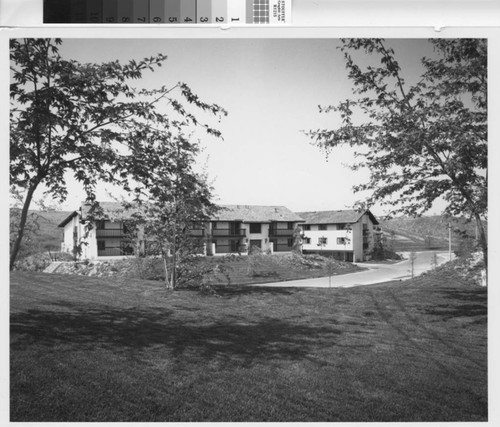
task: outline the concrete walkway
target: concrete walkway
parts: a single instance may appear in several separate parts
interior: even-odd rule
[[[360,267],[368,268],[368,270],[355,273],[336,276],[327,277],[280,282],[260,284],[253,286],[280,287],[349,287],[373,284],[396,280],[403,280],[411,278],[411,263],[409,259],[409,253],[404,253],[405,260],[392,264],[380,264],[358,263]],[[413,267],[414,278],[424,272],[432,269],[432,257],[435,252],[438,266],[450,260],[448,252],[439,252],[425,251],[423,252],[417,252]],[[452,254],[452,259],[454,258],[454,254]]]

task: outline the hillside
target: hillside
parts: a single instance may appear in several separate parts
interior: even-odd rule
[[[32,234],[33,236],[30,248],[36,251],[59,250],[63,238],[62,229],[58,228],[58,226],[72,211],[43,211],[29,210],[28,227],[34,230]],[[15,213],[14,209],[11,209],[11,216],[16,214]]]
[[[450,219],[440,216],[424,216],[417,218],[399,217],[389,220],[379,220],[385,236],[395,251],[408,251],[448,249],[448,224],[451,223],[453,230],[457,229],[466,230],[470,236],[475,236],[475,228],[472,222],[467,223],[464,219],[454,218]],[[59,250],[62,239],[62,230],[56,226],[69,215],[72,211],[38,211],[32,210],[29,219],[31,224],[38,224],[34,227],[36,231],[31,246],[36,251]],[[457,248],[459,240],[457,234],[452,231],[452,249]]]
[[[399,217],[389,220],[380,220],[380,224],[389,243],[393,245],[395,251],[405,251],[433,249],[447,249],[449,235],[448,224],[451,224],[452,232],[452,249],[455,249],[459,243],[459,235],[454,231],[458,229],[466,232],[471,236],[475,236],[475,227],[473,222],[467,223],[466,219],[458,218],[448,218],[441,216],[423,216],[417,218]]]

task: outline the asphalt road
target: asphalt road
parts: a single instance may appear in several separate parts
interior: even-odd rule
[[[411,278],[411,263],[409,258],[410,254],[404,253],[405,260],[392,264],[381,264],[357,263],[361,267],[369,269],[355,273],[337,276],[317,278],[261,284],[255,286],[284,287],[348,287],[373,284],[396,280],[403,280]],[[425,251],[416,253],[413,266],[413,275],[415,277],[432,268],[432,257],[435,252],[438,265],[450,260],[448,252],[439,252]]]

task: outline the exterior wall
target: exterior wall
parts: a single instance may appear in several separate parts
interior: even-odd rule
[[[310,243],[303,243],[302,248],[305,251],[312,251],[319,252],[322,250],[332,252],[351,252],[353,255],[353,262],[365,261],[367,258],[367,253],[373,249],[374,243],[374,226],[368,214],[364,214],[356,223],[350,224],[352,230],[346,230],[344,224],[327,224],[326,230],[319,230],[319,225],[315,224],[310,224],[310,230],[303,230],[304,237],[311,238]],[[323,246],[318,246],[318,239],[321,237],[327,237],[327,243]],[[337,242],[337,238],[346,238],[351,240],[342,245]]]
[[[243,228],[246,228],[247,233],[246,236],[246,246],[248,251],[250,248],[250,240],[259,240],[261,243],[260,247],[263,251],[267,251],[270,249],[269,236],[269,223],[261,223],[261,233],[250,233],[250,223],[243,223]]]
[[[77,232],[77,240],[78,242],[81,235],[81,231],[80,216],[78,215],[73,217],[71,221],[64,226],[63,233],[63,242],[62,246],[61,251],[69,253],[73,253],[74,243],[74,229],[76,226]]]
[[[208,254],[211,255],[230,253],[230,240],[235,240],[239,240],[240,245],[240,254],[247,254],[250,247],[251,241],[259,241],[261,249],[266,252],[271,250],[271,246],[274,252],[292,251],[292,247],[288,245],[288,239],[293,238],[293,231],[298,223],[292,222],[292,229],[288,229],[288,222],[272,222],[274,223],[263,222],[259,223],[261,227],[260,233],[250,233],[250,222],[241,222],[241,229],[245,230],[245,234],[238,239],[238,236],[230,237],[222,235],[218,237],[215,230],[224,230],[229,228],[229,222],[221,221],[217,221],[216,229],[213,226],[213,222],[211,222],[207,232],[211,235],[211,242],[216,244],[215,254],[210,244]],[[270,232],[273,225],[277,231],[275,235],[271,236]],[[270,244],[275,241],[274,245]],[[224,247],[226,248],[223,253]]]
[[[352,251],[354,247],[354,243],[353,232],[346,230],[338,230],[332,225],[331,229],[323,230],[313,229],[303,232],[305,238],[310,238],[310,244],[303,243],[302,248],[303,250],[314,251]],[[318,246],[318,242],[321,237],[327,238],[327,243],[323,246]],[[345,244],[343,243],[339,244],[337,239],[344,239]]]

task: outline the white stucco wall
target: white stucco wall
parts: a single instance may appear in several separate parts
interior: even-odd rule
[[[261,248],[264,252],[270,249],[269,241],[269,224],[265,223],[261,223],[261,233],[250,233],[250,223],[243,223],[242,228],[246,228],[246,240],[247,248],[250,248],[250,240],[259,240],[261,243]]]
[[[343,251],[347,250],[349,251],[353,250],[353,233],[346,230],[338,230],[332,226],[329,230],[317,230],[304,231],[304,237],[310,238],[310,242],[308,245],[304,240],[303,246],[303,250],[317,251],[321,249],[327,251]],[[319,237],[323,237],[327,238],[327,243],[323,246],[318,246]],[[339,244],[337,239],[345,239],[345,244]]]

